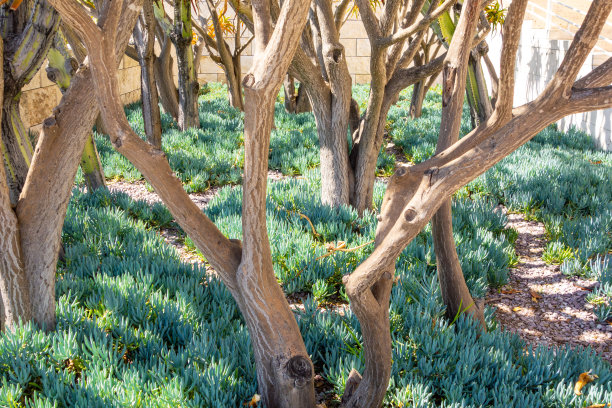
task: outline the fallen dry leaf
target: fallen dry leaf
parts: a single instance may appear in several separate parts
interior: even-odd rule
[[[592,288],[586,287],[581,286],[575,283],[573,285],[579,289],[585,291],[587,291],[592,292],[593,290]]]
[[[603,408],[610,407],[610,404],[608,403],[606,404],[594,404],[587,407],[585,408]]]
[[[256,407],[261,398],[259,394],[254,394],[254,395],[250,401],[246,403],[244,403],[245,406],[252,407]]]
[[[523,309],[519,306],[516,307],[515,306],[512,310],[513,312],[517,312]]]
[[[532,298],[532,301],[536,303],[538,303],[538,299],[541,299],[542,297],[542,295],[538,292],[532,289],[530,289],[529,292]]]
[[[599,377],[595,374],[591,374],[591,370],[587,371],[589,372],[584,372],[579,375],[579,378],[574,387],[574,393],[577,395],[582,395],[581,389],[587,384],[595,380],[595,379]]]
[[[510,294],[519,293],[520,291],[514,288],[511,288],[511,287],[507,289],[502,289],[501,292],[503,294]]]

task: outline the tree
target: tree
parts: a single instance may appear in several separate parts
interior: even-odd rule
[[[240,58],[242,53],[251,42],[252,38],[245,44],[241,46],[240,37],[240,19],[236,16],[236,24],[232,23],[225,15],[227,8],[227,1],[225,1],[222,10],[218,13],[215,6],[211,0],[205,1],[211,17],[207,20],[200,16],[199,17],[204,27],[209,27],[206,32],[195,25],[203,37],[203,43],[207,49],[210,57],[213,61],[222,66],[227,80],[228,94],[230,105],[244,111],[244,106],[241,83],[242,77],[241,62]],[[234,33],[234,51],[232,52],[230,47],[224,38],[225,34],[231,34]],[[218,54],[216,55],[213,50]]]
[[[115,36],[131,32],[136,17],[127,22],[122,20],[128,10],[137,15],[142,2],[135,0],[122,1],[113,0],[96,26],[77,2],[49,0],[82,38],[88,50],[91,69],[78,72],[74,80],[90,75],[113,145],[139,169],[153,186],[176,219],[213,266],[236,300],[249,329],[256,359],[259,388],[264,403],[271,407],[314,407],[313,370],[293,315],[274,276],[266,228],[265,203],[268,149],[275,98],[296,50],[306,19],[309,5],[297,0],[285,0],[273,27],[269,3],[264,0],[253,0],[255,60],[243,83],[245,91],[245,170],[243,204],[243,242],[226,238],[189,198],[172,172],[162,152],[138,137],[130,127],[120,102],[116,73],[117,59],[121,54]],[[568,114],[612,107],[612,58],[583,78],[576,80],[578,72],[594,45],[612,9],[612,3],[606,0],[594,0],[560,67],[550,83],[537,99],[513,110],[514,69],[521,26],[528,0],[515,0],[510,7],[504,31],[498,102],[492,116],[456,143],[456,123],[461,115],[467,57],[474,43],[474,35],[482,0],[466,0],[444,66],[444,116],[439,154],[418,165],[400,167],[390,181],[382,205],[373,253],[343,280],[351,306],[361,325],[365,363],[363,377],[354,370],[349,376],[342,401],[343,407],[376,407],[381,405],[388,385],[391,368],[391,342],[388,310],[396,259],[406,246],[424,227],[453,192],[478,176],[530,139],[547,125]],[[61,141],[63,150],[67,148],[63,131],[41,138],[28,179],[57,166],[57,155],[43,156],[41,152]],[[47,200],[35,200],[33,192],[47,194],[49,183],[31,184],[27,182],[20,202],[28,200],[53,221],[63,216],[52,216],[57,207],[46,208]],[[46,124],[49,134],[66,125],[57,115]],[[62,181],[78,163],[78,153],[69,157],[75,163],[60,168]],[[22,254],[26,270],[39,254],[29,249]],[[18,208],[19,228],[10,232],[23,233],[22,221],[33,223]],[[7,192],[0,191],[0,211],[6,211]],[[64,99],[80,84],[75,81]],[[92,124],[97,111],[88,114]],[[29,209],[32,219],[39,215]],[[63,105],[61,109],[70,110],[71,105]],[[4,283],[7,275],[1,270]]]
[[[143,10],[138,22],[134,31],[135,45],[137,51],[139,63],[141,67],[141,97],[143,112],[144,128],[148,141],[156,147],[161,148],[161,142],[162,132],[158,93],[156,83],[154,64],[155,60],[154,48],[155,42],[155,32],[156,22],[152,3],[147,1],[143,5]]]
[[[55,36],[59,23],[59,19],[54,9],[44,0],[31,0],[19,6],[15,2],[15,10],[7,4],[0,6],[0,18],[3,22],[0,33],[4,40],[5,49],[3,62],[4,80],[3,120],[1,125],[2,135],[0,142],[0,152],[4,158],[10,180],[9,185],[11,196],[11,201],[14,205],[24,185],[26,176],[32,159],[33,149],[28,133],[21,118],[19,108],[21,96],[21,90],[32,78],[40,68]]]
[[[52,330],[55,326],[55,273],[61,241],[61,232],[75,177],[87,138],[90,134],[98,113],[96,95],[91,90],[91,71],[86,64],[72,78],[71,85],[50,117],[45,120],[17,205],[14,209],[9,200],[9,187],[4,176],[0,177],[0,217],[3,227],[0,231],[0,290],[4,312],[3,327],[12,328],[19,321],[33,320],[38,326],[46,330]],[[118,62],[123,54],[139,12],[134,10],[135,1],[124,5],[120,20],[119,29],[116,34],[116,45],[112,53]],[[105,19],[103,15],[98,21],[102,23]],[[4,175],[4,166],[0,171]]]
[[[178,121],[180,130],[184,130],[191,127],[199,128],[199,119],[197,103],[199,88],[196,75],[196,62],[200,62],[194,56],[192,45],[193,36],[191,10],[191,0],[174,0],[174,19],[173,26],[170,32],[170,38],[175,47],[177,58],[178,73],[179,105]]]
[[[59,87],[63,95],[70,86],[73,77],[85,57],[84,55],[79,55],[80,62],[71,56],[60,34],[61,32],[56,35],[53,46],[47,54],[48,64],[46,71],[48,79]],[[95,142],[92,134],[90,134],[87,139],[83,153],[81,157],[81,168],[88,191],[93,191],[99,188],[106,188],[106,182],[102,166]],[[78,47],[73,47],[78,50]]]

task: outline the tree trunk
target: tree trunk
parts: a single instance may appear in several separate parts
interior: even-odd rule
[[[173,118],[174,120],[178,122],[179,113],[178,92],[173,79],[172,70],[173,60],[171,56],[171,42],[168,36],[162,41],[159,42],[163,44],[159,57],[156,58],[154,62],[154,75],[160,101],[165,112],[169,113]]]
[[[294,316],[274,275],[266,224],[265,209],[269,140],[274,118],[274,104],[276,97],[274,90],[266,89],[263,92],[252,88],[253,77],[247,76],[244,83],[245,99],[245,168],[243,204],[243,236],[248,237],[243,244],[242,261],[237,273],[238,285],[242,299],[239,303],[248,326],[255,353],[259,390],[264,399],[265,405],[271,407],[313,407],[315,403],[313,383],[314,371],[303,342]],[[261,291],[253,288],[266,288],[265,297]]]
[[[138,58],[141,69],[141,97],[145,132],[148,142],[161,149],[162,137],[162,130],[158,96],[155,78],[154,67],[155,53],[154,55],[155,33],[155,18],[152,4],[148,1],[143,3],[143,11],[138,23],[134,31],[135,45],[138,54]]]
[[[54,9],[43,0],[37,0],[31,8],[23,7],[16,12],[9,11],[8,7],[1,7],[0,18],[3,22],[2,35],[5,41],[5,50],[3,62],[4,76],[3,118],[1,126],[2,132],[2,141],[10,166],[8,172],[12,179],[10,185],[12,202],[15,206],[15,201],[23,187],[32,157],[33,151],[27,130],[20,117],[19,106],[22,87],[28,83],[39,69],[42,64],[55,36],[59,22],[58,16]]]
[[[299,113],[308,112],[312,110],[305,85],[300,84],[296,92],[294,79],[291,75],[287,74],[283,84],[285,101],[284,105],[285,109],[288,113]]]
[[[443,107],[441,128],[436,153],[439,153],[458,141],[465,88],[469,73],[471,46],[467,40],[473,38],[476,30],[477,17],[480,12],[479,0],[466,0],[444,64],[443,75]],[[460,313],[467,312],[475,318],[485,327],[484,312],[473,300],[466,285],[457,254],[453,236],[451,201],[447,198],[432,219],[432,231],[440,284],[443,300],[447,308],[447,314],[451,319]]]
[[[86,140],[98,114],[96,95],[92,90],[92,80],[91,71],[86,67],[78,72],[72,80],[71,86],[66,92],[52,116],[44,120],[43,127],[19,203],[15,211],[19,222],[22,257],[30,294],[32,318],[37,325],[46,330],[55,329],[55,274],[61,240],[61,233],[75,177]],[[139,12],[134,6],[139,0],[125,1],[117,36],[114,62],[117,66],[123,54]]]
[[[423,103],[425,96],[425,84],[423,80],[414,84],[411,98],[410,111],[410,115],[411,119],[421,118],[422,113],[422,109]]]
[[[25,322],[31,318],[29,291],[23,268],[21,252],[18,222],[11,205],[10,196],[4,165],[0,161],[0,223],[1,227],[0,234],[0,330],[8,329],[12,331],[20,318]],[[0,70],[0,104],[3,100],[3,93],[4,83],[3,70]],[[0,62],[3,57],[3,41],[0,36]],[[2,118],[2,109],[0,109],[0,122]]]
[[[93,136],[91,133],[87,138],[84,149],[82,154],[80,163],[88,193],[100,188],[106,188],[106,182],[101,162]]]
[[[191,0],[174,0],[174,27],[170,36],[175,46],[177,58],[179,94],[179,102],[178,123],[181,130],[199,127],[199,118],[197,102],[199,87],[196,76],[196,70],[192,46],[191,9]]]
[[[61,38],[56,35],[55,42],[55,46],[51,48],[48,54],[48,67],[46,68],[47,78],[58,86],[63,95],[71,84],[74,75],[80,64],[83,60],[82,55],[76,54],[77,58],[82,57],[80,62],[70,56]],[[81,157],[81,167],[86,185],[89,192],[93,191],[99,188],[106,188],[105,177],[99,155],[93,137],[93,132],[87,138],[84,150]],[[100,120],[98,115],[96,121]]]
[[[2,136],[2,141],[10,166],[11,181],[9,187],[11,191],[12,203],[16,206],[16,200],[23,188],[29,167],[31,163],[33,151],[32,145],[29,139],[28,131],[25,126],[21,118],[19,110],[19,106],[21,94],[21,87],[17,88],[15,83],[9,80],[5,80],[5,88],[3,105]]]

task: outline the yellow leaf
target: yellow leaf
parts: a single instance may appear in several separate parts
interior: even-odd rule
[[[513,312],[517,312],[523,309],[519,306],[516,307],[515,306],[512,310]]]
[[[595,380],[595,379],[599,377],[595,374],[591,374],[591,370],[587,371],[589,372],[584,372],[579,375],[579,378],[574,387],[574,393],[577,395],[582,395],[581,391],[584,386],[589,383]]]
[[[585,408],[603,408],[610,407],[610,404],[608,403],[606,404],[594,404],[587,407]]]

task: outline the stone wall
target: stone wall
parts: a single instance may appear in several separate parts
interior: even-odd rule
[[[21,97],[20,110],[25,126],[36,132],[40,130],[44,119],[51,115],[53,108],[58,105],[62,95],[58,88],[55,84],[48,80],[45,69],[46,61],[40,70],[33,78],[30,83],[25,86]],[[140,99],[140,68],[137,62],[125,56],[120,64],[119,73],[119,78],[121,98],[124,104],[132,103]]]
[[[344,24],[340,31],[340,40],[344,47],[348,66],[354,84],[360,84],[369,83],[371,78],[369,74],[370,70],[369,64],[370,58],[370,47],[368,38],[362,23],[359,19],[349,18]],[[225,82],[225,77],[222,68],[217,65],[208,55],[204,55],[201,60],[198,70],[198,78],[204,82]],[[242,53],[241,62],[242,74],[246,73],[250,67],[253,59],[253,51],[252,44],[249,44]],[[226,39],[233,53],[234,46],[233,37]],[[241,37],[241,44],[246,44],[250,36]]]

